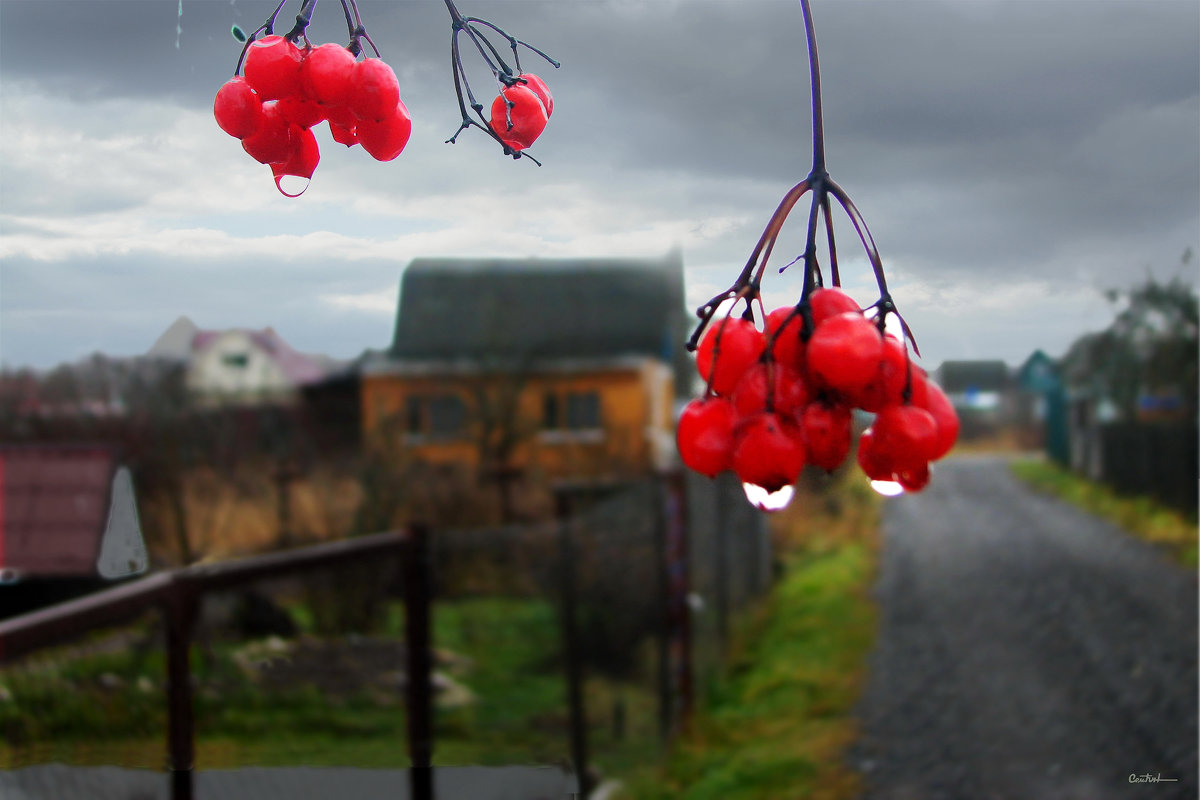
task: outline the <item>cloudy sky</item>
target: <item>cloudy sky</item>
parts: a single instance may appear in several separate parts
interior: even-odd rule
[[[811,124],[800,4],[790,0],[457,0],[462,13],[486,18],[562,60],[558,71],[525,54],[523,65],[548,80],[556,100],[555,115],[533,152],[545,165],[510,160],[478,130],[444,145],[459,119],[450,70],[448,13],[438,0],[359,0],[365,25],[399,79],[415,128],[401,158],[384,164],[333,143],[321,126],[322,161],[307,193],[297,200],[279,196],[267,168],[252,161],[212,120],[212,95],[232,73],[240,50],[230,27],[254,30],[274,8],[267,0],[0,0],[0,363],[44,367],[90,354],[138,355],[180,314],[207,328],[273,326],[297,348],[347,358],[389,344],[399,276],[411,258],[429,256],[660,256],[676,245],[684,252],[689,303],[695,306],[732,282],[783,194],[808,173],[811,156]],[[1001,358],[1017,364],[1037,347],[1059,356],[1078,334],[1105,326],[1113,312],[1101,291],[1179,274],[1194,283],[1197,262],[1180,266],[1185,247],[1200,250],[1200,5],[1192,0],[813,0],[822,69],[829,171],[861,209],[885,262],[890,288],[932,367],[944,359]],[[845,283],[865,305],[875,299],[871,275],[850,231],[840,228],[838,241]],[[313,43],[346,40],[340,4],[322,0],[309,30]],[[773,263],[782,266],[803,248],[804,204],[790,222]],[[768,306],[796,300],[800,276],[787,272],[765,284]],[[493,95],[486,75],[474,75],[481,96]]]

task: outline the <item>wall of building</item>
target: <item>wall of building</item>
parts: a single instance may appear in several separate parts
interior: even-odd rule
[[[362,387],[362,410],[364,437],[395,435],[408,455],[432,463],[481,466],[481,435],[490,418],[495,436],[508,435],[518,441],[511,466],[552,476],[617,473],[632,470],[644,470],[666,457],[662,451],[671,443],[673,398],[671,369],[649,358],[641,363],[584,371],[507,374],[484,377],[433,375],[364,375]],[[448,432],[445,425],[461,414],[461,425],[456,432]],[[508,414],[494,410],[510,407]]]

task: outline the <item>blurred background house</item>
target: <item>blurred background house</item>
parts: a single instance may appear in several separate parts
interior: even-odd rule
[[[202,407],[213,407],[223,405],[289,405],[297,402],[302,386],[319,381],[328,369],[315,358],[295,351],[271,326],[261,330],[234,329],[217,331],[197,331],[192,339],[185,377],[185,385],[196,404]]]
[[[503,495],[514,481],[645,475],[673,458],[674,409],[678,398],[687,394],[693,370],[684,345],[686,339],[682,257],[676,250],[663,257],[640,259],[414,259],[403,275],[392,347],[362,364],[362,428],[366,440],[395,436],[406,458],[500,483]]]

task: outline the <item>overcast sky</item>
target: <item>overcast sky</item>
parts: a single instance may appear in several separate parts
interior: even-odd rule
[[[450,19],[440,0],[360,0],[364,24],[397,74],[415,125],[409,147],[385,165],[333,143],[321,126],[322,161],[307,193],[297,200],[279,196],[267,168],[252,161],[212,120],[212,95],[232,73],[240,50],[230,27],[254,30],[274,6],[263,0],[0,0],[0,363],[44,367],[90,354],[139,355],[181,314],[204,328],[273,326],[298,349],[343,357],[389,345],[400,273],[412,258],[434,256],[660,256],[676,245],[683,250],[689,305],[697,305],[732,282],[783,194],[808,173],[811,157],[811,123],[800,3],[789,0],[457,0],[462,13],[486,18],[562,61],[557,71],[525,53],[522,64],[545,78],[556,98],[555,114],[532,152],[545,166],[505,158],[496,143],[474,130],[445,145],[459,118],[449,65]],[[1060,356],[1077,335],[1105,326],[1114,313],[1101,291],[1180,274],[1194,284],[1197,262],[1180,267],[1184,248],[1200,248],[1200,5],[1193,0],[813,0],[822,71],[829,170],[862,211],[884,260],[892,294],[918,338],[928,367],[947,359],[1000,358],[1017,365],[1037,347]],[[869,269],[848,230],[838,242],[845,284],[866,304],[876,299]],[[309,32],[314,43],[346,40],[339,2],[322,0]],[[768,306],[796,301],[800,276],[789,273],[766,280]],[[784,264],[802,249],[803,203],[772,263]],[[486,99],[494,94],[484,74],[474,84]]]

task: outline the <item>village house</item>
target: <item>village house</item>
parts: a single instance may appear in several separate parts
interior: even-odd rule
[[[199,407],[213,407],[223,405],[284,405],[296,402],[302,387],[320,380],[326,372],[325,367],[314,358],[296,351],[271,327],[261,330],[240,329],[197,331],[191,340],[184,382],[189,395]]]
[[[416,259],[404,271],[392,347],[362,365],[362,425],[367,438],[390,431],[398,435],[408,456],[431,464],[453,464],[488,473],[518,472],[549,477],[591,477],[646,472],[668,464],[674,456],[674,412],[677,398],[686,395],[693,370],[686,346],[682,258],[677,251],[656,259]]]

